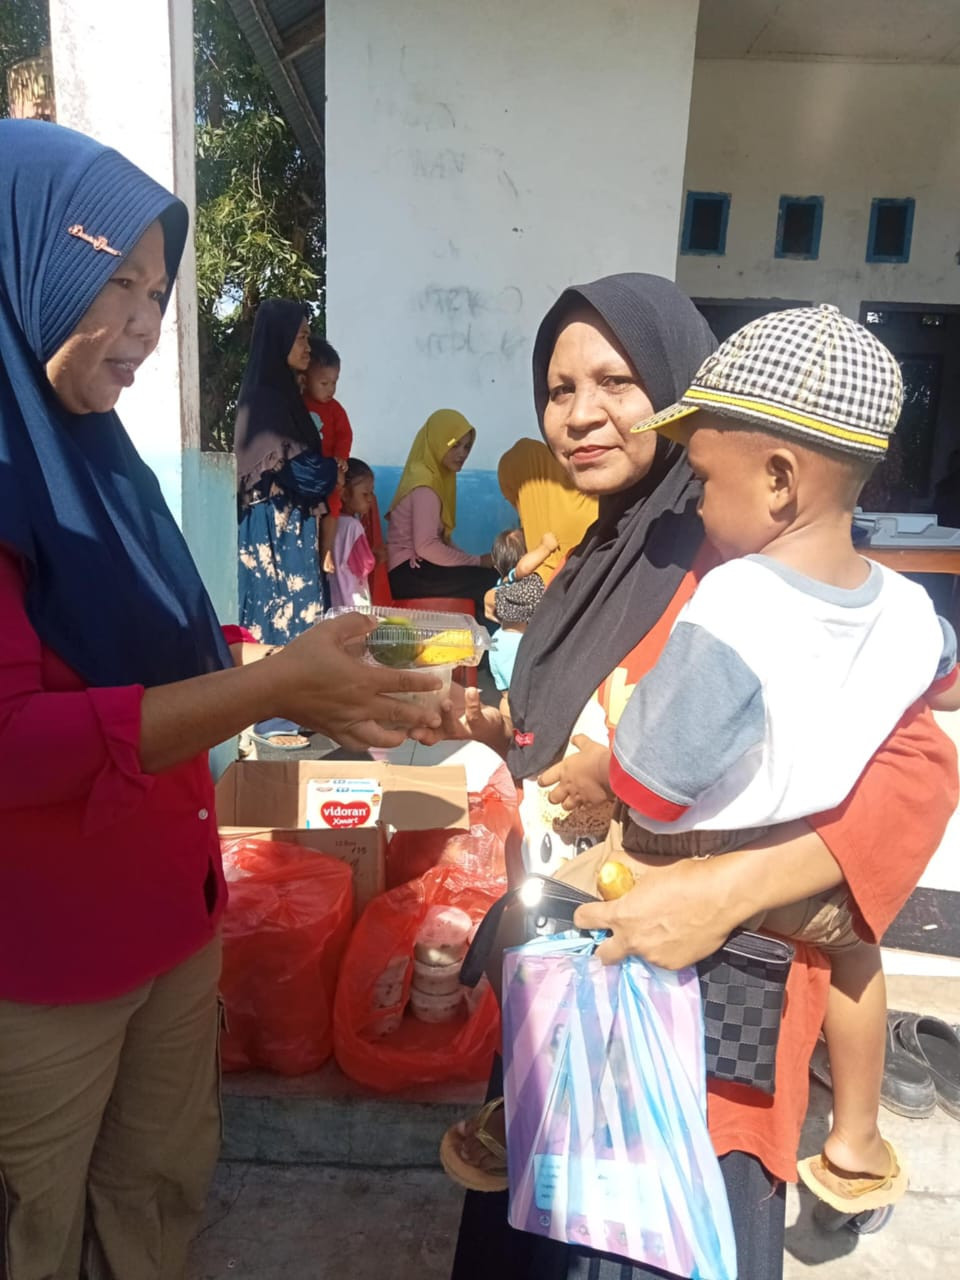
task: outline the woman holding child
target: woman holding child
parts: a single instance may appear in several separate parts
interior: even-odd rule
[[[624,274],[565,291],[543,321],[534,349],[534,392],[545,440],[580,490],[599,498],[599,518],[548,589],[520,648],[509,699],[515,737],[508,741],[501,716],[466,690],[466,712],[449,732],[499,745],[528,793],[574,808],[574,814],[609,814],[609,741],[636,681],[654,665],[680,609],[716,559],[705,543],[697,511],[701,491],[678,444],[630,428],[679,399],[715,343],[701,316],[673,284],[656,277]],[[845,886],[863,937],[878,940],[906,899],[942,835],[957,796],[955,752],[922,702],[908,710],[844,802],[833,812],[781,825],[774,835],[719,858],[639,868],[643,882],[618,902],[592,908],[591,927],[611,927],[616,954],[636,953],[654,963],[677,969],[712,954],[734,928],[760,913]],[[708,1080],[710,1128],[723,1170],[737,1236],[741,1280],[774,1280],[782,1274],[785,1181],[796,1179],[797,1146],[808,1099],[807,1065],[823,1019],[830,970],[817,950],[798,942],[789,982],[772,1100],[745,1087]],[[453,1280],[536,1276],[538,1280],[636,1280],[661,1273],[508,1228],[505,1195],[470,1193],[466,1199]],[[477,1169],[495,1173],[502,1162],[502,1110],[460,1126],[460,1156]]]
[[[301,396],[297,376],[306,372],[312,358],[306,307],[292,300],[270,299],[260,304],[255,320],[250,355],[239,394],[234,443],[238,470],[240,620],[259,642],[282,645],[316,623],[323,614],[323,593],[320,566],[319,519],[326,515],[340,475],[336,458],[323,454],[320,435]]]

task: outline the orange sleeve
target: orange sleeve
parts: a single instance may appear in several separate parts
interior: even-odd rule
[[[807,819],[840,865],[860,916],[861,934],[873,942],[880,939],[909,896],[938,845],[958,801],[956,748],[921,701],[905,714],[894,731],[874,755],[851,794],[835,810]],[[775,1097],[767,1098],[750,1089],[710,1079],[708,1083],[710,1131],[718,1154],[741,1149],[756,1155],[775,1177],[795,1181],[795,1158],[808,1097],[808,1063],[825,1010],[830,967],[822,953],[795,942],[796,955],[788,981],[786,1006],[778,1045]]]
[[[905,713],[895,730],[874,755],[849,796],[838,808],[807,820],[810,826],[818,833],[840,865],[864,926],[862,933],[869,940],[878,942],[903,906],[939,844],[958,801],[957,753],[953,743],[936,723],[930,711],[921,700]]]

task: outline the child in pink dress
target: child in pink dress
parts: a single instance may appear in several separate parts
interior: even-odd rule
[[[330,577],[331,599],[333,606],[369,606],[371,602],[369,578],[376,564],[376,559],[368,541],[362,521],[371,509],[374,497],[374,476],[370,467],[359,459],[348,458],[341,495],[341,517],[337,522],[333,548],[334,574]]]

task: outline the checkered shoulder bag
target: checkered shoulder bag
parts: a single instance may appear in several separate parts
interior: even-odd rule
[[[739,929],[728,938],[724,946],[697,965],[702,997],[707,1073],[717,1078],[747,1085],[769,1094],[775,1091],[775,1059],[784,1005],[786,982],[795,950],[788,942]]]
[[[788,942],[743,930],[736,930],[719,950],[698,964],[704,1018],[706,1070],[712,1077],[748,1085],[770,1095],[775,1092],[775,1061],[787,979],[795,950]],[[460,978],[465,986],[475,986],[482,975],[501,968],[503,947],[516,945],[525,938],[571,929],[574,910],[583,903],[597,900],[595,896],[573,885],[545,876],[534,876],[542,885],[542,896],[537,906],[522,908],[523,921],[503,929],[508,906],[518,905],[518,889],[508,892],[492,906],[480,924],[463,963]]]

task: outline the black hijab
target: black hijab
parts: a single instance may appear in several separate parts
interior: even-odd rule
[[[305,305],[291,300],[270,299],[261,303],[256,313],[250,353],[239,394],[234,437],[239,492],[243,494],[257,486],[264,473],[275,469],[305,450],[319,450],[319,435],[302,400],[294,373],[287,361],[301,324],[307,315]]]
[[[600,499],[598,519],[552,583],[528,628],[518,652],[510,690],[510,709],[517,737],[507,759],[515,779],[536,776],[563,756],[577,717],[603,681],[636,646],[662,616],[703,541],[703,528],[696,511],[700,490],[686,462],[683,448],[658,436],[654,461],[648,474],[629,489]],[[657,412],[671,404],[687,389],[701,363],[718,345],[706,322],[686,296],[673,283],[653,275],[628,272],[565,290],[541,323],[533,351],[534,396],[541,429],[547,400],[547,370],[559,330],[570,314],[586,305],[596,311],[619,340]]]

